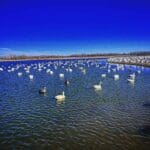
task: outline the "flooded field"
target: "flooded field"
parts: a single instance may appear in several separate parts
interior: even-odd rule
[[[0,149],[34,149],[69,150],[84,149],[88,150],[99,149],[103,150],[107,149],[124,150],[130,149],[135,150],[148,150],[150,147],[150,68],[146,68],[137,66],[110,64],[103,59],[76,60],[34,61],[0,62]],[[62,92],[64,92],[65,99],[56,99],[56,95],[62,95]],[[46,87],[46,91],[39,93],[39,90],[43,88],[44,85]]]

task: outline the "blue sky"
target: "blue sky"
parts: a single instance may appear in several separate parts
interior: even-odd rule
[[[30,55],[51,54],[63,54],[88,53],[118,52],[141,51],[145,51],[150,50],[150,1],[148,0],[51,0],[47,1],[43,0],[39,1],[27,0],[0,0],[0,55],[15,54],[21,55],[22,54]]]

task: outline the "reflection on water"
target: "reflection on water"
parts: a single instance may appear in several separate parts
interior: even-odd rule
[[[73,60],[71,61],[37,61],[15,62],[10,62],[0,63],[0,66],[5,70],[0,72],[0,145],[1,149],[20,149],[24,148],[29,149],[63,149],[67,150],[74,149],[119,149],[117,150],[124,149],[149,149],[150,145],[150,138],[149,134],[143,134],[138,130],[148,131],[150,124],[150,106],[144,103],[150,103],[150,95],[149,91],[150,87],[150,69],[141,67],[129,66],[111,65],[106,62],[106,60]],[[55,100],[55,96],[63,91],[65,91],[65,100],[61,101]],[[134,84],[127,81],[128,77],[133,73],[137,74],[136,75]],[[102,89],[98,91],[92,87],[99,82],[102,81]],[[39,94],[39,89],[44,86],[47,86],[47,93],[43,94]],[[120,75],[118,80],[114,80],[114,75],[116,74]],[[69,80],[70,84],[67,86],[64,84],[65,80]],[[33,75],[33,79],[31,81],[28,75]],[[64,78],[59,77],[60,73],[64,74]],[[22,72],[22,76],[18,76],[18,72]],[[105,79],[100,75],[106,74]],[[53,70],[53,74],[49,72]]]

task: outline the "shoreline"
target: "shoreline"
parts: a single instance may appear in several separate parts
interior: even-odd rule
[[[109,58],[108,61],[109,63],[118,64],[134,65],[137,66],[150,67],[150,56],[131,56],[127,57],[117,57]]]
[[[13,60],[7,59],[0,59],[0,62],[14,62],[25,61],[29,61],[48,60],[52,61],[50,60],[71,60],[78,59],[76,60],[85,59],[107,59],[109,63],[116,64],[134,65],[137,66],[150,67],[150,56],[122,56],[124,57],[120,56],[78,56],[80,57],[76,56],[72,57],[67,56],[69,57],[62,56],[64,57],[59,57],[43,58],[34,58],[18,59],[11,59]],[[139,59],[140,57],[141,61],[142,62],[135,62],[135,60],[140,60]],[[147,59],[148,61],[146,63],[142,63]],[[134,62],[131,61],[133,61],[134,59]]]

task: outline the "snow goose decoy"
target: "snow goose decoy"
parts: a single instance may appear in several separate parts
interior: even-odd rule
[[[64,78],[64,74],[60,73],[59,76],[60,78]]]
[[[34,75],[33,77],[33,75],[29,75],[29,79],[32,80],[33,80]]]
[[[22,76],[22,72],[18,72],[18,76]]]
[[[104,78],[106,77],[106,74],[102,74],[101,77]]]
[[[55,99],[59,101],[66,99],[65,98],[65,94],[63,90],[62,95],[59,95],[55,96]]]
[[[92,86],[96,89],[94,90],[101,90],[102,89],[101,82],[99,84]]]
[[[119,80],[119,75],[117,74],[114,75],[114,80]]]

